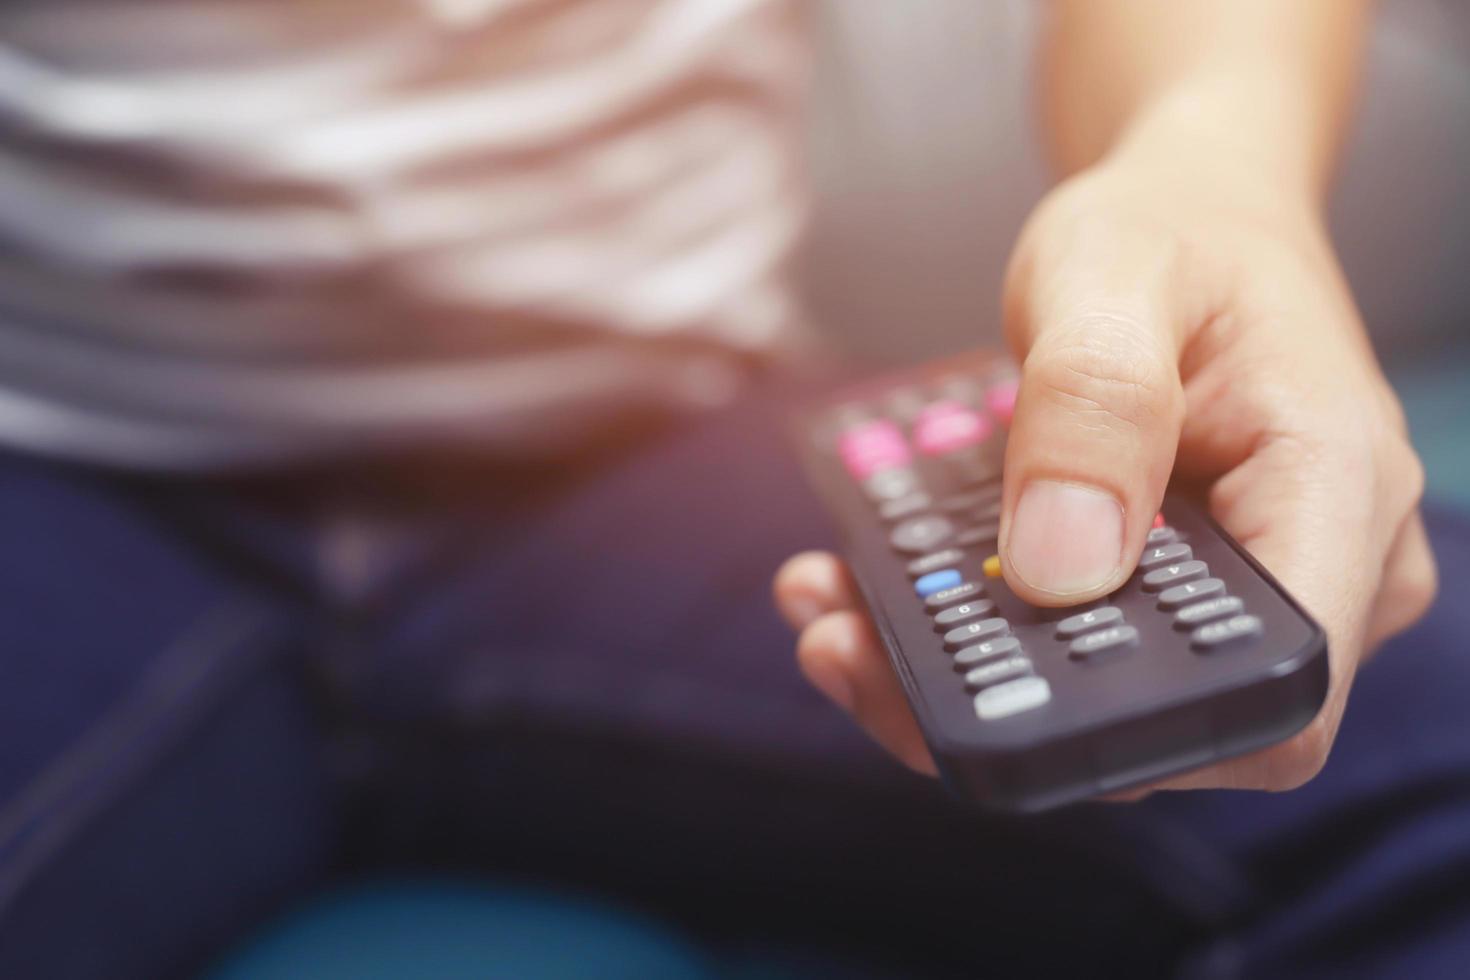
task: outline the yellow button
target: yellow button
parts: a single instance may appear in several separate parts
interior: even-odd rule
[[[1000,577],[1002,573],[1000,559],[998,555],[992,555],[984,560],[983,567],[984,574],[988,577],[993,578]]]

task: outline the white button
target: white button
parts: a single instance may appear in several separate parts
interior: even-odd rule
[[[1049,684],[1043,677],[1030,676],[1017,679],[985,690],[976,695],[974,701],[976,713],[981,720],[988,721],[1002,719],[1018,713],[1037,708],[1049,702],[1051,696]]]

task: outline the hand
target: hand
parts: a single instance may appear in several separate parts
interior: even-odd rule
[[[1329,242],[1316,202],[1243,157],[1164,134],[1141,139],[1058,187],[1035,211],[1015,248],[1003,303],[1008,338],[1022,363],[1022,383],[1006,459],[1000,554],[1007,585],[1034,605],[1071,605],[1111,592],[1130,575],[1172,470],[1210,483],[1210,511],[1322,622],[1329,636],[1331,686],[1321,714],[1297,736],[1268,750],[1167,780],[1155,788],[1294,788],[1313,777],[1327,758],[1357,668],[1373,647],[1423,614],[1435,590],[1435,568],[1417,510],[1423,479],[1399,405],[1379,370]],[[831,555],[811,553],[792,557],[775,578],[777,605],[801,633],[797,653],[803,673],[894,755],[920,772],[934,769],[905,700],[843,567]]]

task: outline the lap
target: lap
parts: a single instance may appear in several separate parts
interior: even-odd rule
[[[0,711],[6,735],[0,748],[0,976],[153,977],[173,975],[196,961],[320,865],[323,827],[302,691],[283,663],[289,634],[283,612],[237,584],[173,533],[145,503],[110,480],[10,457],[0,459],[0,589],[8,600],[0,605]]]

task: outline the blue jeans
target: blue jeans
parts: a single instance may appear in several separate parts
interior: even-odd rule
[[[187,974],[290,899],[357,873],[473,869],[601,894],[658,914],[714,944],[814,945],[906,975],[1461,976],[1470,957],[1470,611],[1458,599],[1470,574],[1470,524],[1431,513],[1445,596],[1421,625],[1386,648],[1359,678],[1333,758],[1320,778],[1294,794],[1164,794],[1136,806],[1087,804],[1032,819],[999,819],[969,810],[883,757],[800,680],[768,597],[770,572],[791,551],[830,544],[829,531],[782,444],[780,404],[757,398],[740,408],[563,470],[406,458],[235,481],[131,477],[10,457],[0,469],[0,977],[156,978]]]

